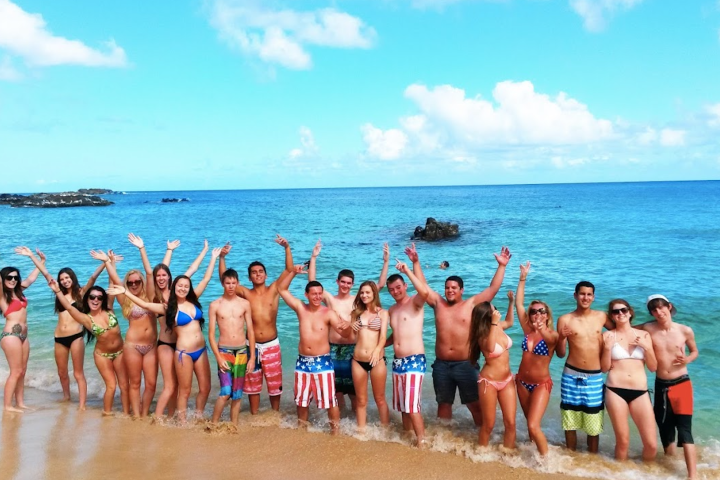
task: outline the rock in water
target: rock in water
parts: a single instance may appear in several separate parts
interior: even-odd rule
[[[2,203],[6,203],[13,207],[59,208],[66,207],[93,206],[107,206],[115,203],[94,195],[87,195],[74,192],[63,192],[61,193],[40,193],[27,196],[19,195],[8,196],[2,199]]]
[[[449,238],[453,238],[459,236],[459,226],[456,224],[452,224],[448,222],[439,222],[433,218],[427,218],[425,228],[418,226],[415,228],[412,239],[417,239],[430,241],[434,241]]]

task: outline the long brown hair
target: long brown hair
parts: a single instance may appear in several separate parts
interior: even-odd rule
[[[364,286],[369,286],[373,293],[373,299],[371,303],[371,307],[378,311],[382,308],[379,296],[377,285],[372,281],[369,280],[362,283],[354,300],[353,305],[353,310],[351,316],[352,320],[353,319],[359,318],[362,313],[368,310],[367,306],[363,303],[360,296],[360,292]]]
[[[481,352],[480,344],[488,337],[490,331],[494,309],[490,302],[482,302],[474,307],[472,311],[469,341],[469,361],[474,364],[478,362]]]

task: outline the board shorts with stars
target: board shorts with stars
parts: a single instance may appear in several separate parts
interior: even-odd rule
[[[392,373],[393,387],[393,408],[402,413],[418,413],[421,411],[422,399],[422,386],[424,375],[426,371],[426,358],[424,354],[417,354],[401,358],[395,358],[393,361]]]
[[[302,407],[308,407],[311,401],[315,399],[318,409],[327,409],[338,405],[336,397],[335,382],[335,374],[332,360],[329,354],[325,354],[318,356],[311,356],[299,355],[295,367],[295,376],[294,395],[296,405]]]

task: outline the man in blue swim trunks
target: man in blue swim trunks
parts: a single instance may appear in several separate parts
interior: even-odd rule
[[[603,376],[601,372],[600,361],[603,343],[602,336],[603,327],[613,330],[614,326],[605,312],[590,309],[595,297],[595,287],[591,282],[581,281],[575,287],[576,310],[558,318],[558,330],[560,337],[556,350],[558,357],[563,358],[569,343],[570,351],[562,376],[561,393],[561,406],[562,424],[566,439],[566,445],[569,450],[577,450],[577,430],[581,429],[586,432],[589,453],[597,453],[599,448],[599,436],[603,429],[604,401]]]
[[[481,419],[477,381],[479,373],[479,366],[468,363],[468,342],[472,310],[476,305],[493,299],[501,287],[507,265],[511,257],[508,247],[502,247],[500,254],[495,254],[498,266],[488,288],[466,300],[462,298],[464,291],[463,280],[457,276],[449,276],[445,283],[445,298],[430,289],[426,303],[434,309],[436,330],[436,343],[435,347],[436,359],[432,366],[433,370],[432,375],[438,408],[438,418],[448,421],[452,419],[452,408],[455,398],[455,391],[459,391],[461,403],[467,406],[477,426],[481,426]],[[408,256],[414,265],[418,259],[413,246]],[[420,280],[425,281],[424,275]]]

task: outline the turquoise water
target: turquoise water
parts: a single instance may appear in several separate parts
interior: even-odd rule
[[[112,248],[126,256],[119,271],[140,267],[139,254],[126,238],[128,231],[143,237],[153,265],[161,260],[167,239],[181,239],[170,269],[176,274],[184,270],[199,252],[206,237],[213,247],[231,241],[234,247],[227,264],[243,272],[250,261],[263,260],[272,279],[283,268],[283,249],[272,241],[277,232],[290,240],[297,264],[308,259],[316,239],[322,238],[324,247],[318,262],[318,277],[333,294],[335,274],[342,268],[352,268],[358,285],[363,279],[376,279],[381,268],[383,242],[390,243],[392,256],[404,259],[402,251],[415,227],[430,217],[459,223],[462,236],[449,242],[417,244],[430,286],[442,293],[444,277],[452,273],[464,278],[466,295],[486,288],[497,266],[492,254],[507,244],[513,255],[497,305],[503,311],[506,307],[505,291],[516,287],[520,262],[531,261],[533,266],[527,286],[527,297],[545,299],[557,315],[574,310],[573,287],[580,280],[591,280],[597,287],[595,309],[605,309],[610,298],[623,297],[636,307],[639,322],[651,319],[644,308],[644,300],[650,293],[663,293],[678,307],[677,321],[694,327],[701,356],[689,368],[695,384],[696,406],[694,430],[698,444],[704,447],[701,460],[716,469],[720,459],[718,409],[720,405],[720,351],[717,327],[713,323],[720,294],[720,227],[717,222],[720,203],[720,182],[640,183],[521,186],[435,187],[244,191],[133,192],[108,197],[117,204],[108,208],[16,209],[0,206],[0,220],[4,233],[0,238],[0,264],[17,266],[24,276],[31,271],[30,261],[11,252],[17,244],[40,248],[48,255],[48,268],[53,274],[66,265],[74,268],[82,283],[96,267],[88,250]],[[29,320],[32,348],[27,382],[32,387],[60,393],[52,352],[56,317],[52,311],[53,295],[40,279],[26,293],[30,301]],[[292,370],[298,339],[296,318],[283,303],[277,320],[284,353],[285,391],[292,391]],[[561,443],[562,433],[559,427],[559,388],[555,388],[545,421],[552,442]],[[425,341],[430,363],[433,359],[434,327],[431,310],[426,308]],[[86,366],[92,396],[98,396],[103,385],[92,364],[89,348]],[[436,406],[429,374],[424,387],[427,418],[433,417]],[[201,300],[204,306],[222,293],[216,276]],[[510,354],[515,369],[521,357],[519,326],[509,332],[519,347]],[[612,455],[612,436],[608,419],[601,443],[603,452]],[[161,197],[190,197],[190,203],[161,204]],[[563,361],[555,358],[551,367],[558,386]],[[444,259],[452,264],[448,272],[435,268]],[[461,424],[467,417],[464,407],[455,410]],[[7,363],[0,359],[0,379],[7,375]],[[296,280],[291,290],[300,297],[302,281]],[[381,297],[386,307],[393,303],[386,291]],[[284,395],[283,406],[291,409],[291,395]],[[523,438],[524,421],[518,421],[519,439]]]

